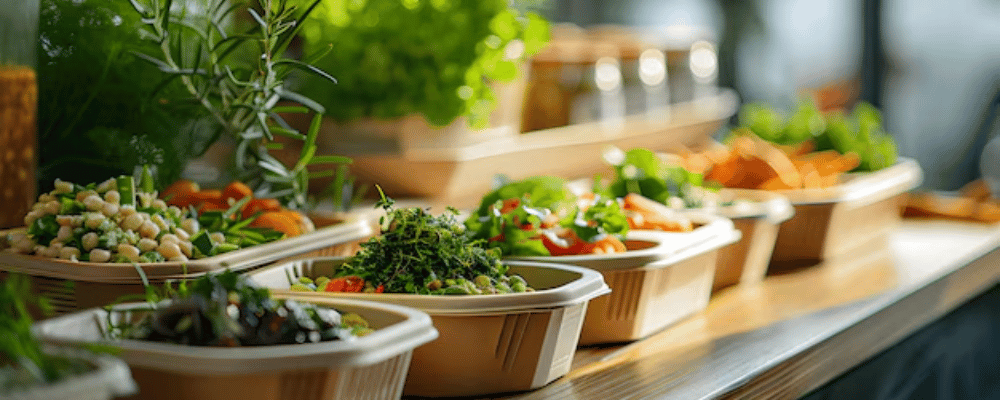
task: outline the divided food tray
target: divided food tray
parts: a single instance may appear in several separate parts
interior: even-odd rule
[[[646,337],[706,308],[710,297],[719,249],[740,239],[740,234],[729,220],[722,217],[693,213],[688,216],[699,226],[691,232],[630,231],[626,238],[626,248],[651,246],[645,243],[653,242],[652,248],[663,249],[654,257],[634,257],[639,251],[605,255],[522,257],[516,259],[573,264],[599,271],[612,290],[611,295],[594,299],[588,307],[579,344],[584,345],[633,341]]]
[[[827,189],[808,189],[781,191],[776,192],[788,197],[795,209],[795,216],[781,225],[771,259],[771,271],[778,271],[814,263],[859,249],[872,247],[872,243],[886,241],[889,233],[899,225],[907,192],[921,184],[922,172],[917,162],[911,159],[901,158],[895,165],[876,172],[850,174],[844,183]]]
[[[348,299],[316,298],[308,302],[362,315],[376,331],[354,340],[237,348],[201,347],[131,340],[114,341],[105,339],[109,314],[102,309],[92,309],[40,322],[35,326],[40,338],[45,342],[66,345],[98,343],[122,348],[121,357],[132,367],[132,374],[139,386],[137,398],[153,400],[182,399],[200,400],[217,399],[266,400],[375,399],[399,399],[414,348],[436,339],[437,334],[427,314],[410,308]],[[129,304],[116,307],[109,316],[113,322],[129,317],[129,310],[141,309],[146,304]]]
[[[440,335],[437,340],[419,348],[414,352],[412,365],[403,394],[421,396],[472,396],[528,390],[540,387],[568,373],[574,356],[588,302],[609,292],[600,274],[590,269],[533,262],[508,262],[509,273],[522,276],[536,292],[488,295],[438,296],[434,295],[297,292],[289,291],[288,278],[331,276],[343,262],[343,258],[316,258],[272,266],[250,273],[250,278],[278,293],[295,298],[352,298],[392,303],[416,308],[429,313]]]
[[[342,253],[344,245],[353,248],[355,243],[373,235],[374,231],[368,217],[354,216],[340,223],[315,230],[305,234],[201,259],[184,262],[142,263],[135,264],[78,262],[0,251],[0,276],[10,273],[22,273],[30,278],[33,289],[39,294],[50,298],[57,315],[93,307],[100,307],[114,302],[122,296],[144,293],[142,278],[136,268],[141,268],[149,282],[156,284],[172,279],[196,277],[205,273],[227,269],[241,271],[264,265],[285,258],[308,254]],[[5,230],[0,236],[13,232]]]

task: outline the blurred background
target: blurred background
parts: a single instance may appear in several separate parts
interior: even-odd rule
[[[1000,89],[1000,2],[989,0],[959,0],[944,2],[925,0],[768,0],[728,1],[678,0],[554,0],[542,11],[552,22],[563,22],[590,29],[610,24],[628,26],[640,31],[673,27],[674,31],[686,29],[718,46],[718,86],[735,88],[743,102],[760,100],[790,108],[802,95],[813,95],[821,107],[837,107],[863,100],[882,108],[886,130],[896,138],[901,155],[916,158],[925,170],[924,188],[951,191],[979,176],[979,157],[986,142],[998,129],[988,120],[988,108]]]

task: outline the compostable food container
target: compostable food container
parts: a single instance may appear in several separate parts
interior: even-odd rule
[[[723,189],[718,193],[721,201],[738,201],[733,205],[715,208],[714,210],[692,209],[692,211],[712,213],[730,219],[741,234],[741,239],[719,250],[712,292],[737,284],[749,284],[760,282],[766,275],[771,255],[774,249],[780,224],[792,218],[794,210],[787,198],[779,194],[770,192],[738,189]]]
[[[56,316],[88,308],[104,306],[115,302],[124,296],[144,293],[143,278],[139,270],[151,284],[161,284],[167,280],[182,278],[194,278],[205,273],[227,269],[238,271],[255,268],[285,258],[306,254],[343,253],[342,247],[371,236],[373,232],[371,223],[365,218],[355,217],[334,225],[320,228],[312,232],[214,256],[185,262],[137,263],[138,264],[80,262],[0,251],[0,278],[7,273],[20,273],[29,277],[32,287],[37,293],[50,299]],[[6,237],[7,232],[0,232],[0,238]]]
[[[420,396],[472,396],[529,390],[543,386],[568,373],[573,359],[588,302],[610,291],[599,273],[583,268],[534,262],[507,262],[509,273],[522,276],[534,292],[508,294],[448,296],[441,295],[291,292],[289,278],[332,276],[343,262],[344,258],[316,258],[272,266],[251,273],[249,278],[279,293],[301,299],[330,298],[354,298],[398,304],[419,309],[428,313],[440,334],[438,339],[414,351],[412,366],[404,388],[404,394]]]
[[[106,338],[110,322],[115,323],[133,318],[145,304],[130,304],[115,307],[110,314],[102,309],[92,309],[40,322],[37,326],[39,336],[43,341],[60,344],[100,343],[122,348],[121,357],[128,363],[139,386],[138,398],[149,400],[187,399],[192,400],[236,399],[247,400],[395,399],[399,398],[414,348],[433,340],[438,336],[427,314],[410,308],[348,299],[316,298],[309,302],[347,312],[356,313],[364,317],[375,330],[371,334],[351,340],[314,343],[231,348],[194,346],[132,340],[110,340]]]
[[[776,192],[788,197],[795,209],[795,216],[781,225],[771,260],[770,272],[780,271],[811,264],[851,252],[884,246],[890,233],[899,225],[907,192],[918,186],[922,180],[922,171],[914,159],[901,158],[895,165],[875,172],[848,174],[842,184],[823,189],[805,189],[781,191]]]
[[[602,274],[612,291],[610,295],[594,299],[588,308],[580,339],[580,345],[626,342],[644,338],[706,308],[709,300],[719,251],[725,246],[739,240],[740,234],[729,219],[705,214],[690,214],[691,219],[699,226],[691,232],[630,231],[626,237],[625,244],[629,251],[614,254],[534,257],[517,257],[516,259],[570,264],[594,269]]]
[[[54,351],[63,356],[84,359],[94,368],[85,373],[67,378],[52,384],[4,394],[3,398],[13,400],[109,400],[119,396],[134,394],[136,390],[136,384],[130,375],[128,366],[121,360],[108,355],[95,355],[61,348],[57,349],[50,348],[45,351]]]

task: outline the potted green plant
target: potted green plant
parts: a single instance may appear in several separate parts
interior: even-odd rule
[[[537,14],[520,11],[505,0],[456,1],[379,0],[357,1],[331,0],[320,3],[301,31],[304,58],[323,69],[336,71],[339,84],[331,85],[311,77],[304,77],[296,84],[301,92],[325,106],[327,115],[333,123],[325,126],[323,138],[348,135],[353,140],[360,138],[398,138],[405,149],[413,146],[462,145],[470,138],[469,131],[493,128],[496,134],[515,133],[520,125],[520,112],[525,82],[525,58],[540,50],[548,40],[548,23]]]
[[[137,389],[128,368],[122,361],[110,355],[65,347],[44,347],[32,332],[32,319],[29,313],[29,306],[47,308],[47,301],[30,295],[29,281],[20,275],[9,275],[0,282],[0,354],[0,398],[45,400],[62,399],[103,400],[116,396],[132,394]]]

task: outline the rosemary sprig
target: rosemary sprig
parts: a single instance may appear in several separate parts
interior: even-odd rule
[[[237,139],[234,163],[238,178],[254,188],[258,196],[278,198],[287,208],[304,209],[308,204],[309,179],[330,176],[332,171],[310,172],[308,166],[323,164],[345,165],[351,162],[349,158],[337,156],[316,156],[316,141],[324,108],[315,101],[285,88],[284,81],[293,70],[303,70],[336,83],[332,76],[308,63],[284,57],[285,51],[305,19],[321,0],[314,0],[301,10],[285,0],[234,1],[222,0],[204,0],[205,12],[194,16],[185,13],[185,7],[175,6],[172,0],[129,0],[146,25],[142,35],[157,44],[161,54],[154,55],[137,53],[139,57],[157,66],[166,76],[163,86],[178,78],[190,94],[193,102],[200,104],[218,125],[210,142],[218,140],[223,134]],[[282,148],[281,143],[275,141],[276,135],[302,141],[302,148],[298,161],[290,168],[269,153]],[[313,113],[312,122],[307,132],[300,132],[286,122],[278,113]],[[230,33],[231,22],[237,10],[246,10],[252,20],[250,25],[235,33]],[[301,106],[281,106],[282,102],[296,103]],[[344,184],[345,179],[335,179],[333,184]],[[342,192],[342,188],[334,188],[329,192]]]

